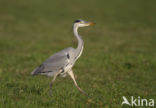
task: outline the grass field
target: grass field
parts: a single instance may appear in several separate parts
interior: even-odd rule
[[[1,0],[0,3],[0,108],[81,108],[121,108],[122,96],[128,96],[126,97],[134,96],[149,99],[151,98],[156,100],[156,11],[155,0],[148,1],[146,0],[108,0],[110,1],[102,0],[46,0]],[[77,62],[73,69],[78,83],[81,88],[89,94],[88,97],[81,94],[75,87],[70,77],[63,78],[59,77],[55,81],[53,89],[53,96],[49,97],[49,83],[52,78],[48,78],[44,76],[31,76],[31,71],[54,53],[64,48],[71,46],[76,47],[77,41],[73,35],[72,30],[72,25],[73,21],[80,18],[89,21],[93,21],[97,23],[97,25],[93,27],[88,27],[80,29],[79,31],[82,36],[85,43],[85,46],[83,54]],[[125,104],[124,108],[127,107]]]

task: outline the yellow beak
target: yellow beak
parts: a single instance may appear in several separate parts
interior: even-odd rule
[[[89,22],[87,23],[91,26],[95,25],[97,24],[93,22]]]

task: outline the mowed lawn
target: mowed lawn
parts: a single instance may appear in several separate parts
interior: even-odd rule
[[[108,0],[110,1],[102,0],[1,0],[0,3],[0,108],[121,108],[122,96],[130,97],[131,96],[149,99],[156,99],[156,11],[155,0],[148,1],[144,0],[130,1],[132,0]],[[72,28],[73,21],[80,18],[88,21],[92,21],[96,22],[96,26],[83,28],[79,29],[79,33],[82,37],[85,43],[84,52],[73,68],[78,84],[84,91],[88,93],[88,97],[80,93],[74,85],[73,82],[69,76],[65,78],[58,77],[55,82],[53,88],[53,97],[49,96],[49,83],[53,79],[45,76],[31,76],[32,70],[39,65],[50,56],[61,49],[71,46],[76,47],[77,45],[77,41],[73,35]],[[127,107],[126,105],[122,107]]]

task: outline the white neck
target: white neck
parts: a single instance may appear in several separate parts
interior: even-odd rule
[[[81,37],[78,33],[78,26],[74,24],[73,26],[73,30],[74,34],[78,41],[78,45],[76,49],[76,58],[79,58],[81,56],[83,49],[84,43]]]

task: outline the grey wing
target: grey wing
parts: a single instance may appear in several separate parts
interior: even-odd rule
[[[63,69],[63,67],[69,64],[70,60],[69,56],[72,56],[74,52],[74,49],[70,47],[71,48],[67,48],[55,54],[48,58],[45,62],[35,69],[32,73],[32,75],[38,74],[49,75],[51,76],[62,69]]]

